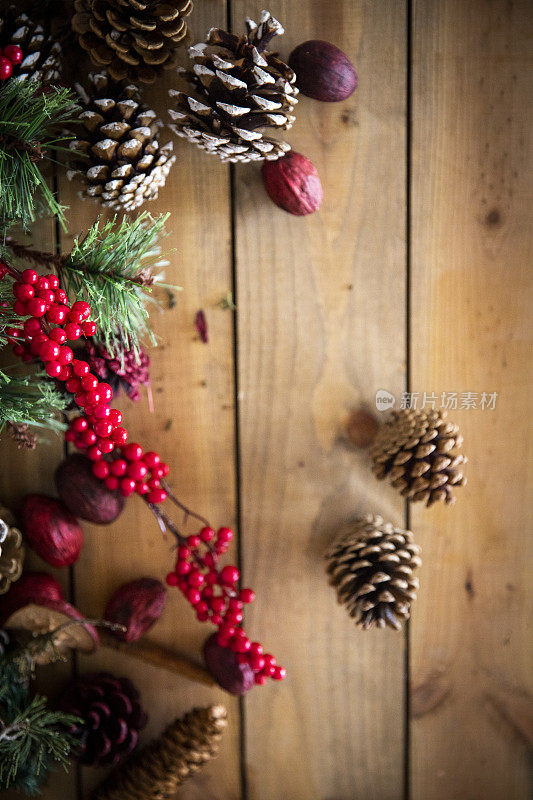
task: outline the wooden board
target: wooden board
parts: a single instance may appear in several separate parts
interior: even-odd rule
[[[464,431],[469,486],[457,492],[457,507],[429,510],[412,507],[412,525],[423,548],[422,587],[412,623],[412,800],[529,798],[527,762],[532,720],[530,631],[531,613],[530,573],[531,537],[528,509],[531,487],[526,428],[531,394],[531,149],[531,2],[421,2],[414,3],[413,51],[412,292],[411,340],[412,388],[420,392],[477,392],[478,407],[450,412]],[[498,392],[495,410],[480,409],[481,392]]]
[[[242,538],[245,582],[259,590],[252,618],[254,631],[288,669],[287,682],[250,693],[245,699],[247,798],[371,798],[392,800],[403,796],[403,634],[375,632],[364,634],[354,628],[325,579],[323,551],[342,521],[360,512],[377,511],[402,524],[403,502],[377,484],[370,474],[365,455],[350,451],[342,440],[343,418],[349,408],[365,403],[372,409],[376,391],[382,387],[399,394],[405,382],[405,8],[398,3],[346,2],[317,3],[272,2],[269,7],[288,32],[273,44],[286,58],[297,43],[311,37],[334,41],[351,56],[363,78],[356,94],[345,103],[326,105],[301,96],[295,126],[286,136],[292,146],[315,162],[324,184],[325,200],[319,213],[306,219],[292,217],[266,202],[258,169],[253,166],[236,169],[236,247],[241,453]],[[263,3],[232,2],[234,31],[241,31],[246,14],[256,19]],[[387,59],[383,58],[383,40],[387,41]]]

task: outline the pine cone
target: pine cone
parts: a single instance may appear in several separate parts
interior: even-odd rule
[[[226,710],[221,706],[213,706],[206,708],[196,708],[171,724],[160,738],[147,747],[134,759],[111,775],[93,794],[93,800],[169,800],[173,798],[178,787],[192,774],[215,755],[223,732],[227,725]]]
[[[132,85],[121,86],[109,80],[106,75],[93,73],[89,77],[91,85],[91,94],[87,93],[81,86],[76,86],[83,109],[79,119],[83,124],[82,133],[78,126],[73,132],[78,138],[70,142],[70,149],[86,154],[87,158],[77,157],[68,173],[69,179],[80,178],[86,185],[80,196],[98,198],[103,206],[109,206],[121,211],[130,211],[138,207],[145,201],[157,198],[159,188],[164,186],[167,175],[175,160],[171,141],[160,147],[156,133],[162,124],[154,112],[141,103],[139,89]]]
[[[421,564],[420,549],[413,541],[413,533],[395,527],[378,516],[368,515],[349,524],[326,555],[331,584],[337,588],[338,601],[345,606],[358,625],[365,629],[373,627],[383,628],[387,625],[397,630],[401,629],[401,621],[409,618],[411,602],[415,600],[418,587],[418,579],[412,577],[413,570]]]
[[[263,135],[262,129],[270,127],[289,129],[294,121],[293,110],[297,100],[296,76],[290,67],[265,48],[273,37],[284,32],[282,25],[264,10],[259,25],[247,19],[247,34],[241,37],[217,28],[210,29],[206,42],[191,47],[188,52],[194,66],[191,71],[179,70],[195,90],[192,96],[185,92],[170,89],[169,95],[176,99],[176,109],[168,109],[174,124],[169,125],[176,134],[190,140],[207,152],[217,154],[223,162],[245,162],[264,159],[275,160],[290,150],[289,144]]]
[[[425,501],[428,507],[439,500],[453,505],[455,498],[452,493],[453,487],[467,484],[460,465],[467,463],[467,458],[458,452],[463,440],[457,425],[446,421],[446,412],[441,410],[424,410],[406,409],[393,412],[381,428],[371,451],[373,462],[373,471],[379,479],[388,477],[401,494],[413,501]]]
[[[22,567],[24,556],[24,549],[22,545],[22,534],[15,526],[15,520],[11,512],[7,509],[0,506],[0,595],[6,593],[12,584],[19,579],[22,573]]]
[[[137,744],[139,731],[146,724],[147,716],[140,703],[138,692],[129,679],[115,677],[105,672],[84,674],[69,684],[61,696],[58,705],[59,709],[77,716],[83,720],[82,724],[74,728],[73,733],[81,735],[81,744],[78,754],[78,760],[85,765],[110,767],[117,764],[134,749]]]
[[[89,363],[92,372],[96,374],[101,380],[110,384],[115,395],[121,387],[131,400],[138,401],[140,397],[139,387],[143,385],[148,386],[150,382],[149,368],[150,364],[150,358],[142,348],[137,354],[132,350],[120,354],[112,353],[103,345],[92,343],[89,339],[83,352],[83,358]]]
[[[186,17],[191,13],[193,6],[192,0],[167,0],[163,3],[158,0],[74,0],[75,12],[72,22],[73,29],[78,34],[80,45],[88,52],[94,64],[101,68],[105,68],[114,80],[152,83],[161,71],[176,66],[176,50],[187,35]]]
[[[0,18],[0,40],[3,49],[9,44],[19,46],[23,54],[23,61],[13,69],[13,76],[17,79],[37,79],[46,84],[57,83],[61,76],[62,58],[62,49],[51,28],[50,15],[45,15],[46,18],[31,18],[25,13],[21,13],[17,5],[11,4]]]

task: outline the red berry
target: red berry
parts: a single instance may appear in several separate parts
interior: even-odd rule
[[[67,306],[68,306],[68,297],[65,291],[61,289],[57,289],[56,292],[56,299],[57,303]]]
[[[96,433],[92,430],[86,430],[81,433],[79,439],[88,447],[96,444],[97,438]]]
[[[152,478],[146,482],[149,484],[150,489],[156,489],[160,487],[160,483],[159,479]]]
[[[177,548],[177,551],[178,557],[183,559],[188,558],[191,554],[191,552],[189,548],[185,546],[181,545]]]
[[[113,391],[110,385],[106,383],[100,383],[98,387],[99,392],[103,401],[105,402],[111,400],[113,396]]]
[[[126,472],[127,466],[127,462],[123,459],[116,459],[111,463],[110,468],[112,474],[119,477],[123,476]]]
[[[48,281],[48,285],[50,289],[54,290],[54,291],[58,289],[59,285],[59,280],[57,276],[53,274],[48,274],[43,277]]]
[[[94,405],[98,404],[101,400],[100,394],[98,390],[91,390],[86,393],[87,404],[88,403]]]
[[[60,364],[65,365],[69,364],[73,359],[73,353],[72,349],[66,346],[61,346],[58,360]]]
[[[48,337],[44,333],[40,333],[33,337],[29,346],[30,352],[34,355],[38,355],[41,347],[44,343],[49,341]]]
[[[260,685],[264,685],[268,679],[267,676],[261,673],[256,673],[254,676],[254,680],[255,684]]]
[[[24,355],[26,351],[24,346],[20,344],[17,344],[13,346],[12,350],[14,354],[18,357],[20,357]]]
[[[254,672],[260,672],[264,668],[265,664],[265,658],[261,655],[254,655],[252,654],[249,660],[249,664]]]
[[[68,442],[74,442],[76,438],[76,434],[75,432],[71,430],[67,430],[64,435],[65,441]]]
[[[13,306],[13,309],[15,313],[19,316],[27,316],[29,312],[27,310],[26,304],[19,300],[16,300]]]
[[[118,409],[112,408],[110,410],[109,417],[110,421],[115,425],[119,425],[122,421],[123,417],[121,413]]]
[[[87,449],[87,455],[91,460],[96,461],[100,460],[102,456],[102,454],[99,448],[95,445],[92,446]]]
[[[49,309],[47,313],[47,317],[48,321],[54,324],[62,324],[67,318],[69,312],[67,306],[58,304],[53,304]]]
[[[142,481],[138,481],[137,483],[136,481],[136,488],[135,490],[137,494],[143,495],[147,494],[150,490],[147,484],[148,483],[146,483]]]
[[[187,537],[187,543],[190,549],[194,550],[198,547],[200,543],[200,538],[196,535],[191,535]]]
[[[33,297],[28,301],[27,306],[27,313],[34,317],[43,317],[47,310],[47,303],[40,298]]]
[[[176,574],[183,576],[189,574],[191,570],[191,564],[188,562],[183,560],[179,560],[176,566]]]
[[[216,613],[220,613],[224,611],[226,607],[226,600],[222,597],[218,596],[211,599],[210,604],[210,608]]]
[[[61,365],[56,362],[51,361],[46,364],[45,370],[48,375],[53,378],[57,378],[61,371]]]
[[[233,536],[233,533],[231,529],[227,527],[220,527],[217,532],[217,542],[230,542]]]
[[[58,379],[61,381],[65,381],[71,376],[71,372],[69,367],[65,365],[61,365],[61,370],[59,374],[58,375]]]
[[[50,334],[50,338],[59,344],[63,344],[67,340],[67,336],[65,332],[62,328],[57,327],[51,330]]]
[[[13,64],[11,65],[17,65],[21,63],[23,56],[22,49],[18,46],[13,44],[9,44],[4,48],[3,53],[6,58]]]
[[[112,491],[116,491],[118,489],[119,483],[118,478],[112,475],[109,475],[105,480],[105,484],[108,489]]]
[[[286,676],[286,672],[285,668],[280,666],[276,666],[274,669],[272,676],[274,680],[283,680]]]
[[[82,329],[78,323],[69,322],[65,326],[64,330],[67,338],[70,340],[77,340],[82,334]]]
[[[40,345],[39,352],[39,357],[44,361],[56,361],[60,353],[60,347],[57,343],[47,340]]]
[[[139,444],[135,443],[129,443],[126,447],[122,448],[122,455],[128,460],[132,461],[141,459],[143,455],[143,449]]]
[[[21,276],[22,280],[26,283],[33,284],[37,283],[39,277],[36,271],[32,269],[24,269]]]
[[[159,467],[160,470],[162,470],[162,476],[167,476],[170,470],[170,469],[169,465],[164,462],[160,462]]]
[[[168,573],[165,580],[166,580],[167,585],[174,587],[178,585],[178,580],[179,580],[176,574],[174,573]]]
[[[238,597],[244,603],[249,603],[253,602],[255,598],[255,594],[252,589],[248,588],[244,588],[240,590]]]
[[[11,76],[12,72],[12,63],[8,58],[4,57],[0,57],[0,81],[6,80]]]
[[[111,436],[112,440],[117,444],[123,444],[127,441],[128,435],[127,431],[122,427],[118,427],[113,430]]]
[[[194,572],[196,573],[190,575],[189,580],[189,584],[196,588],[200,588],[204,584],[205,580],[204,576],[198,572]]]
[[[96,333],[97,327],[96,323],[93,321],[86,321],[82,323],[83,334],[87,337],[91,337]]]
[[[194,588],[190,588],[187,592],[187,598],[192,605],[198,604],[201,600],[201,596],[198,590]]]
[[[236,567],[232,566],[225,566],[220,572],[220,581],[222,585],[229,586],[233,586],[239,579],[240,575],[239,571]]]
[[[88,426],[87,420],[83,417],[80,416],[73,419],[70,425],[71,429],[77,432],[82,432],[86,430]]]
[[[143,459],[146,465],[151,469],[155,467],[159,464],[160,460],[160,456],[155,452],[151,451],[144,454]]]
[[[93,374],[88,374],[81,378],[81,385],[84,390],[89,391],[95,389],[98,385],[98,380]]]
[[[120,480],[119,484],[121,493],[125,496],[129,496],[131,494],[135,491],[135,481],[129,478],[124,477]]]
[[[15,339],[22,335],[23,331],[21,328],[9,326],[5,328],[5,335],[10,338]]]
[[[100,479],[104,479],[108,477],[109,473],[109,466],[107,462],[102,460],[103,461],[98,461],[93,464],[92,469],[93,473],[96,477]]]
[[[97,444],[101,451],[108,454],[114,450],[115,445],[110,439],[106,438],[98,438]]]
[[[65,382],[65,386],[68,392],[76,395],[80,392],[81,386],[78,378],[72,377]]]
[[[167,494],[164,490],[160,488],[156,488],[151,490],[147,497],[148,502],[156,504],[162,502],[167,498]]]
[[[137,481],[141,480],[147,475],[148,469],[144,463],[140,461],[129,462],[127,470],[127,475]]]
[[[80,321],[84,320],[88,318],[91,312],[91,307],[87,302],[83,301],[77,301],[72,305],[71,316],[72,321]],[[78,319],[72,319],[74,314]]]
[[[74,399],[77,404],[84,407],[86,396],[85,392],[81,392],[76,394],[75,395]]]
[[[42,327],[40,321],[34,318],[30,318],[24,322],[24,331],[27,336],[32,336],[36,335],[42,331]],[[51,331],[50,335],[53,339],[52,335],[55,331]]]
[[[96,419],[108,419],[109,423],[111,420],[109,419],[111,411],[108,406],[103,403],[100,403],[95,406],[93,414]]]
[[[73,366],[73,370],[75,374],[79,377],[85,376],[90,372],[90,368],[87,362],[79,360],[75,360],[72,362]]]
[[[49,308],[55,301],[55,296],[54,292],[49,289],[40,289],[37,296],[48,304]],[[33,289],[30,285],[29,287],[33,292]]]
[[[23,302],[27,302],[29,300],[34,297],[35,293],[34,287],[30,284],[22,283],[13,283],[13,293],[15,297]]]
[[[113,429],[113,424],[105,420],[101,420],[96,422],[94,426],[94,430],[97,435],[103,438],[107,437],[112,433]]]
[[[214,535],[214,530],[211,528],[206,526],[200,530],[199,535],[200,539],[204,542],[210,542]]]
[[[43,290],[48,290],[50,289],[50,285],[46,276],[39,276],[36,286],[38,291]]]
[[[263,655],[263,646],[258,642],[252,642],[251,645],[250,651],[251,655]]]

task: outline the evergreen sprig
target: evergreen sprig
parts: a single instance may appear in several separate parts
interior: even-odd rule
[[[158,303],[151,295],[152,285],[168,286],[160,282],[162,275],[154,275],[154,270],[168,265],[167,261],[161,259],[161,250],[158,244],[158,238],[164,234],[164,227],[168,214],[155,218],[145,211],[135,220],[124,218],[118,223],[116,217],[102,223],[99,219],[83,238],[76,239],[71,254],[64,258],[60,267],[60,277],[63,285],[70,294],[89,302],[98,328],[97,340],[112,353],[120,354],[132,350],[138,354],[143,339],[148,339],[155,345],[156,340],[149,324],[148,303]]]
[[[8,370],[0,374],[0,433],[7,424],[19,424],[51,429],[57,432],[64,430],[65,426],[59,416],[60,412],[66,409],[67,405],[66,396],[59,392],[52,380],[43,371],[23,376],[10,375]]]
[[[15,219],[26,227],[44,210],[63,218],[62,210],[45,180],[39,166],[42,159],[51,157],[51,150],[65,150],[64,146],[69,137],[60,132],[61,126],[74,120],[77,107],[73,100],[73,95],[68,89],[43,86],[37,80],[25,81],[9,80],[4,82],[0,89],[0,226],[5,227]]]

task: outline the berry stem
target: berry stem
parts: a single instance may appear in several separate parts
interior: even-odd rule
[[[207,519],[195,512],[190,509],[186,506],[173,495],[166,481],[161,481],[161,484],[166,492],[169,499],[177,506],[184,511],[185,517],[185,524],[190,516],[195,519],[204,525],[210,527],[210,523]]]

